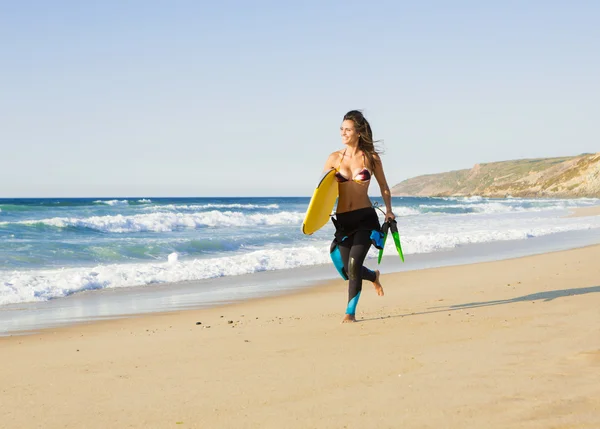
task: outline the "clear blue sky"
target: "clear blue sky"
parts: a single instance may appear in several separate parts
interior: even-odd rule
[[[132,1],[25,1],[1,2],[0,11],[0,197],[59,196],[263,196],[311,195],[329,153],[341,147],[338,128],[346,110],[363,109],[378,139],[384,139],[384,165],[390,186],[412,176],[472,167],[475,163],[534,157],[550,157],[600,151],[600,2],[594,0],[452,1]],[[370,193],[380,194],[374,182]]]

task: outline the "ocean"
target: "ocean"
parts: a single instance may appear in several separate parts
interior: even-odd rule
[[[225,285],[224,279],[237,279],[231,293],[223,292],[221,299],[235,298],[246,279],[250,285],[260,272],[277,272],[280,277],[302,282],[302,267],[320,267],[333,278],[336,274],[328,255],[333,233],[331,222],[312,236],[302,235],[301,224],[309,199],[305,197],[265,198],[96,198],[0,199],[0,310],[21,304],[57,301],[88,291],[115,290],[134,287],[138,290],[161,286],[163,291],[173,285],[192,281]],[[599,205],[599,199],[544,199],[428,198],[394,197],[393,201],[407,266],[419,255],[437,254],[484,243],[504,242],[519,245],[537,237],[562,237],[578,233],[600,232],[600,217],[565,217],[571,208]],[[389,257],[396,254],[392,239],[387,241],[385,253]],[[376,265],[376,249],[370,249],[367,264]],[[374,197],[373,202],[382,206],[382,200]],[[260,287],[255,285],[253,291],[260,295]]]

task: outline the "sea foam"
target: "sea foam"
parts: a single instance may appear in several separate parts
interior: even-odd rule
[[[66,228],[70,227],[91,229],[103,232],[118,233],[149,232],[168,232],[183,228],[218,227],[247,227],[265,225],[275,225],[298,224],[303,218],[304,214],[296,212],[280,212],[272,214],[256,213],[249,214],[238,212],[227,211],[223,212],[214,210],[214,211],[194,213],[178,213],[160,212],[127,216],[119,215],[94,216],[85,218],[59,217],[37,220],[30,220],[15,222],[15,224],[30,225],[42,225],[59,228]],[[0,224],[8,224],[8,222],[0,222]]]

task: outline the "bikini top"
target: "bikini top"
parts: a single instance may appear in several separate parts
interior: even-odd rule
[[[341,164],[347,149],[345,149],[340,160],[338,167],[335,174],[336,181],[339,183],[347,182],[351,180],[356,182],[362,184],[366,184],[370,181],[371,177],[370,171],[366,168],[365,163],[365,156],[363,152],[363,169],[358,172],[352,179],[349,179],[342,175],[339,169],[340,169]]]

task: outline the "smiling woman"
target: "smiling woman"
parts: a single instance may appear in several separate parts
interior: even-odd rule
[[[361,292],[363,279],[373,282],[378,295],[383,296],[384,292],[379,279],[379,271],[372,271],[362,265],[371,245],[382,246],[377,238],[381,236],[381,228],[377,214],[368,196],[368,190],[372,175],[377,179],[386,208],[385,220],[392,220],[396,217],[392,211],[391,194],[385,176],[381,159],[375,148],[371,126],[362,113],[353,109],[344,116],[340,129],[342,141],[345,147],[332,153],[325,164],[325,172],[334,168],[338,187],[339,195],[334,222],[336,229],[334,244],[338,248],[345,273],[349,281],[349,289],[348,304],[343,322],[354,322],[357,303]]]

